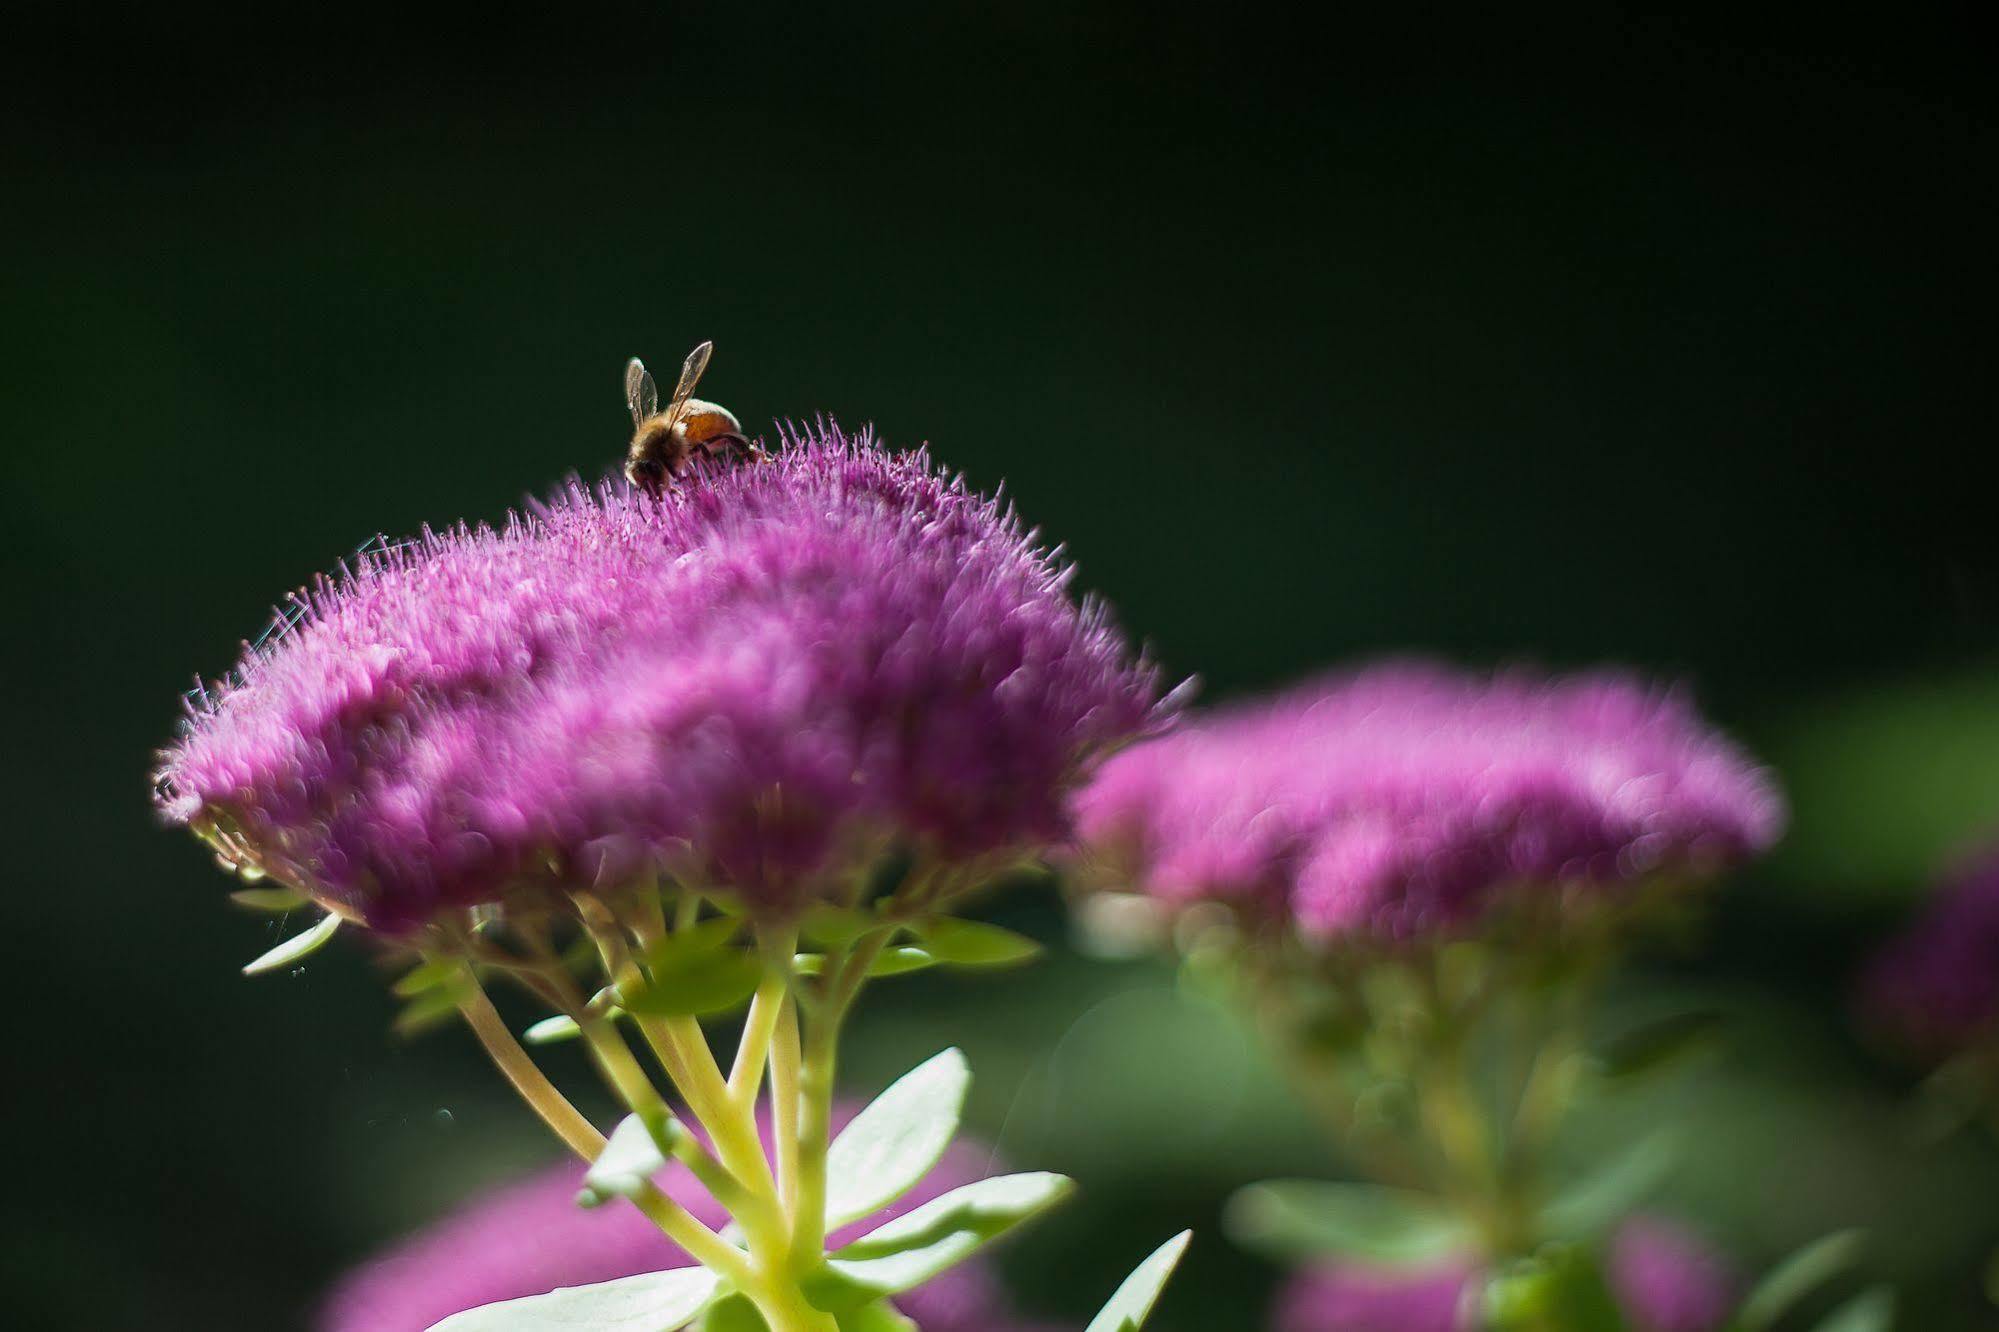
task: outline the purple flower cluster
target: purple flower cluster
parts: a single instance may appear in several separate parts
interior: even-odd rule
[[[1942,1056],[1999,1033],[1999,842],[1965,859],[1947,878],[1936,901],[1914,924],[1882,950],[1869,969],[1862,992],[1870,1018],[1890,1035],[1927,1054]]]
[[[1283,911],[1306,932],[1408,935],[1475,917],[1498,891],[1520,885],[1616,886],[1670,873],[1699,874],[1766,848],[1784,825],[1784,806],[1769,777],[1702,721],[1682,694],[1613,673],[1550,678],[1518,670],[1489,678],[1421,662],[1394,662],[1304,683],[1273,699],[1210,714],[1112,759],[1075,802],[1079,829],[1113,870],[1169,902],[1219,898]]]
[[[690,1264],[691,1258],[634,1208],[618,1203],[586,1211],[575,1204],[585,1167],[572,1163],[545,1170],[476,1199],[344,1277],[329,1295],[318,1322],[322,1332],[420,1332],[454,1313],[499,1301]],[[976,1259],[895,1300],[927,1332],[1058,1332],[1015,1317],[990,1270]],[[964,1142],[954,1145],[924,1183],[882,1213],[837,1233],[835,1243],[843,1242],[983,1174],[987,1154]],[[657,1178],[661,1188],[706,1224],[719,1228],[728,1216],[677,1162]]]
[[[1467,1263],[1455,1262],[1419,1269],[1387,1269],[1353,1265],[1330,1265],[1309,1270],[1293,1279],[1282,1294],[1273,1323],[1275,1332],[1467,1332],[1479,1324],[1472,1310],[1477,1270]],[[1607,1255],[1606,1273],[1613,1296],[1636,1332],[1718,1332],[1735,1307],[1739,1284],[1727,1265],[1711,1247],[1687,1229],[1661,1219],[1641,1216],[1626,1220],[1613,1237]]]
[[[499,529],[457,529],[364,559],[310,594],[296,625],[246,656],[225,686],[202,697],[161,765],[161,808],[170,819],[225,833],[261,869],[384,931],[406,931],[445,907],[475,905],[545,880],[575,888],[663,870],[738,890],[759,909],[781,913],[884,841],[900,841],[954,860],[1039,847],[1067,832],[1063,798],[1084,763],[1153,721],[1158,683],[1097,606],[1069,598],[1069,573],[1003,507],[937,472],[923,452],[894,455],[828,427],[793,440],[770,464],[698,473],[658,503],[617,483],[568,489]]]

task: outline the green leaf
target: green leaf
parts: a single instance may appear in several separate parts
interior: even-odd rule
[[[699,1332],[769,1332],[767,1323],[748,1298],[738,1293],[732,1293],[716,1300],[707,1310],[701,1322]]]
[[[397,980],[391,988],[394,995],[404,998],[411,998],[463,976],[464,964],[456,958],[436,958],[423,963]]]
[[[831,1313],[922,1284],[965,1259],[988,1242],[1067,1196],[1074,1184],[1064,1176],[1039,1172],[996,1177],[974,1182],[925,1203],[833,1253],[822,1270],[805,1279],[806,1298]]]
[[[836,1315],[836,1324],[840,1332],[917,1332],[917,1325],[885,1301],[878,1301]]]
[[[1363,1183],[1291,1180],[1266,1182],[1240,1190],[1229,1202],[1225,1218],[1230,1234],[1242,1244],[1284,1260],[1336,1255],[1390,1265],[1415,1265],[1461,1253],[1473,1240],[1465,1223],[1438,1200],[1424,1194]]]
[[[741,931],[744,921],[741,917],[719,916],[699,920],[676,931],[666,940],[655,947],[655,953],[661,950],[690,953],[717,950],[731,942]]]
[[[691,1322],[715,1297],[719,1279],[701,1267],[688,1267],[627,1277],[587,1286],[559,1288],[548,1293],[491,1304],[451,1316],[432,1326],[429,1332],[673,1332]]]
[[[311,903],[309,898],[293,889],[281,887],[243,889],[231,892],[228,899],[246,909],[271,913],[283,913],[303,908]]]
[[[261,975],[285,969],[308,956],[326,944],[341,925],[343,918],[335,914],[328,914],[311,928],[287,940],[258,957],[242,969],[245,976]]]
[[[1039,943],[1023,935],[993,924],[951,917],[936,917],[916,923],[913,927],[923,941],[925,950],[940,963],[962,966],[1002,966],[1018,964],[1036,957],[1043,949]]]
[[[1640,1139],[1622,1154],[1581,1179],[1570,1183],[1547,1204],[1542,1215],[1543,1228],[1555,1239],[1581,1239],[1593,1237],[1628,1214],[1668,1177],[1676,1154],[1673,1133],[1661,1131]]]
[[[910,946],[899,946],[885,949],[878,955],[866,974],[870,977],[885,977],[924,969],[936,965],[937,959],[924,949]]]
[[[1894,1322],[1896,1303],[1894,1292],[1885,1286],[1877,1286],[1867,1290],[1837,1308],[1815,1326],[1814,1332],[1888,1332]]]
[[[828,1231],[869,1215],[906,1193],[935,1165],[956,1132],[970,1076],[963,1052],[951,1047],[901,1077],[855,1117],[832,1144],[826,1159]]]
[[[1085,1332],[1138,1332],[1149,1316],[1160,1294],[1191,1240],[1192,1231],[1183,1231],[1153,1252],[1128,1276],[1088,1326]]]
[[[809,909],[800,921],[799,931],[802,938],[813,945],[824,948],[843,947],[882,923],[874,914],[863,910],[820,904]]]
[[[1773,1325],[1802,1300],[1857,1261],[1865,1245],[1864,1231],[1846,1230],[1819,1237],[1777,1264],[1751,1291],[1743,1303],[1737,1320],[1746,1332],[1758,1332]]]
[[[422,993],[403,1007],[392,1022],[391,1029],[398,1036],[406,1039],[413,1038],[455,1016],[459,1010],[459,1003],[470,991],[470,982],[461,978],[459,984],[439,986]]]
[[[911,946],[886,948],[878,954],[867,973],[870,978],[889,976],[923,969],[936,965],[938,961],[925,950]],[[802,976],[817,976],[825,971],[825,955],[813,953],[800,953],[793,957],[793,971]]]
[[[534,1023],[523,1032],[523,1039],[527,1044],[539,1046],[559,1043],[577,1038],[583,1033],[580,1025],[566,1015],[557,1015]]]
[[[1614,1039],[1599,1057],[1599,1074],[1607,1079],[1625,1084],[1666,1069],[1711,1045],[1723,1026],[1725,1016],[1709,1009],[1675,1013],[1638,1026]]]
[[[655,1016],[703,1015],[725,1011],[749,999],[763,974],[760,960],[755,954],[726,946],[726,936],[708,926],[727,925],[731,935],[739,923],[723,917],[694,926],[654,948],[644,960],[646,978],[618,988],[618,1003],[628,1011]]]
[[[633,1198],[650,1185],[652,1177],[667,1166],[667,1156],[644,1121],[635,1113],[620,1121],[584,1177],[585,1187],[598,1194]]]

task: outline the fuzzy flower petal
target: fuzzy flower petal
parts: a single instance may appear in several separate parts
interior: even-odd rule
[[[691,1258],[633,1207],[619,1203],[585,1211],[574,1203],[586,1168],[568,1162],[494,1190],[444,1217],[341,1279],[323,1306],[317,1326],[324,1332],[421,1332],[447,1316],[484,1304],[690,1264]],[[898,1306],[928,1332],[1031,1332],[1012,1312],[990,1269],[977,1259],[950,1270],[924,1286],[895,1298]],[[836,1233],[841,1243],[985,1173],[986,1153],[961,1140],[911,1193],[875,1216]],[[658,1177],[659,1186],[700,1220],[717,1229],[729,1218],[685,1168],[676,1163]],[[851,1117],[851,1108],[837,1113],[836,1123]]]
[[[390,932],[551,876],[568,887],[648,871],[689,872],[780,912],[884,840],[913,844],[952,860],[1030,850],[1064,835],[1066,789],[1095,755],[1151,722],[1157,681],[1097,606],[1070,599],[1067,571],[1001,506],[937,472],[923,452],[896,455],[828,428],[794,439],[771,463],[697,474],[659,503],[618,484],[570,488],[499,529],[458,529],[374,554],[312,591],[280,635],[247,654],[226,685],[204,694],[160,767],[161,808],[168,818],[225,834],[258,867]]]
[[[1936,900],[1920,918],[1881,952],[1869,969],[1862,993],[1870,1018],[1881,1028],[1914,1049],[1937,1057],[1974,1044],[1999,1029],[1999,842],[1962,861],[1946,879]]]
[[[1314,934],[1371,932],[1401,937],[1475,917],[1498,890],[1521,884],[1614,886],[1669,872],[1702,873],[1768,847],[1784,824],[1784,806],[1767,775],[1701,720],[1683,696],[1616,673],[1549,678],[1518,670],[1487,678],[1425,663],[1397,662],[1308,682],[1269,700],[1216,712],[1113,758],[1075,803],[1080,830],[1109,863],[1170,903],[1209,898],[1269,904]]]

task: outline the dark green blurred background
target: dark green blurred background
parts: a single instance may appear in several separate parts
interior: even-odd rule
[[[1984,1327],[1973,1270],[1999,1232],[1999,1154],[1973,1137],[1919,1148],[1899,1107],[1911,1077],[1850,1034],[1849,970],[1914,901],[1936,860],[1999,814],[1999,579],[1991,453],[1992,80],[1965,10],[1658,17],[1607,5],[1349,18],[1325,28],[1232,10],[1033,3],[972,7],[609,6],[520,22],[494,12],[343,9],[340,23],[224,10],[18,10],[6,40],[5,527],[9,686],[8,1155],[1,1304],[19,1327],[298,1327],[331,1274],[469,1188],[553,1152],[455,1031],[404,1047],[384,1034],[391,1003],[359,948],[335,948],[297,978],[246,982],[235,969],[269,942],[192,840],[152,825],[145,774],[193,671],[219,673],[274,600],[378,531],[484,518],[623,448],[622,360],[718,343],[706,391],[752,422],[834,413],[1007,488],[1168,664],[1223,697],[1360,655],[1419,647],[1474,660],[1625,661],[1690,679],[1714,713],[1780,766],[1798,809],[1785,850],[1732,886],[1700,947],[1644,963],[1620,1003],[1715,998],[1741,1018],[1725,1055],[1576,1140],[1581,1154],[1670,1115],[1694,1147],[1661,1200],[1756,1264],[1836,1224],[1876,1228],[1875,1269],[1912,1293],[1908,1328]],[[1160,1329],[1250,1329],[1274,1274],[1217,1236],[1219,1200],[1259,1175],[1337,1170],[1239,1034],[1148,965],[1087,962],[1061,948],[1036,970],[978,982],[910,980],[875,992],[850,1071],[864,1089],[957,1039],[979,1070],[975,1123],[1018,1163],[1077,1173],[1083,1200],[1007,1251],[1008,1272],[1032,1309],[1085,1313],[1150,1243],[1184,1223],[1203,1235]],[[1061,920],[1045,892],[994,909],[1058,943]]]

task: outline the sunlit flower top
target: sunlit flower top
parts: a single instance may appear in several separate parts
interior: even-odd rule
[[[1934,903],[1909,929],[1885,947],[1868,973],[1864,994],[1871,1018],[1894,1037],[1925,1053],[1940,1055],[1999,1035],[1999,842],[1962,861],[1946,879]]]
[[[1156,680],[1097,606],[1068,597],[1069,573],[1004,508],[937,471],[923,452],[899,454],[825,428],[792,440],[773,462],[693,476],[659,503],[614,482],[589,492],[576,484],[499,529],[458,529],[365,557],[308,594],[295,624],[246,656],[224,686],[198,694],[184,733],[162,758],[161,807],[171,819],[226,832],[268,873],[384,930],[408,929],[444,906],[475,905],[537,880],[577,887],[662,869],[739,891],[760,909],[784,910],[886,839],[957,859],[1035,847],[1064,833],[1066,788],[1094,755],[1148,723],[1156,708]]]
[[[1307,933],[1410,934],[1474,917],[1501,891],[1517,885],[1617,886],[1668,874],[1704,872],[1769,846],[1783,825],[1783,805],[1768,776],[1702,721],[1683,696],[1616,673],[1550,678],[1518,670],[1486,678],[1431,664],[1398,662],[1311,681],[1271,699],[1216,712],[1113,758],[1077,799],[1078,826],[1114,877],[1172,902],[1219,898],[1287,913]]]
[[[619,1203],[585,1211],[574,1202],[586,1167],[571,1162],[539,1172],[477,1198],[343,1277],[327,1298],[318,1322],[322,1332],[421,1332],[454,1313],[504,1300],[690,1264],[692,1260],[636,1209]],[[922,1287],[896,1297],[896,1304],[927,1332],[1037,1332],[1014,1313],[988,1266],[977,1259],[953,1268]],[[840,1233],[844,1241],[980,1175],[986,1154],[963,1142],[952,1148],[929,1178],[889,1209]],[[659,1178],[661,1188],[706,1224],[720,1226],[728,1216],[678,1163]]]
[[[1281,1294],[1272,1324],[1276,1332],[1470,1332],[1477,1327],[1477,1268],[1460,1260],[1425,1267],[1385,1268],[1333,1263],[1304,1271],[1290,1281]],[[1620,1224],[1607,1247],[1605,1273],[1611,1294],[1635,1332],[1716,1332],[1726,1324],[1739,1293],[1737,1280],[1726,1262],[1706,1241],[1676,1223],[1649,1216],[1635,1216]]]

